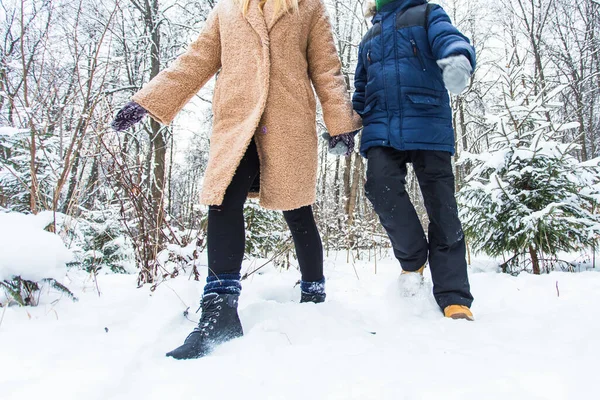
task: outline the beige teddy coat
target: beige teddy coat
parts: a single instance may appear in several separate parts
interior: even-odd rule
[[[219,72],[213,99],[214,119],[208,165],[203,184],[201,203],[208,205],[220,205],[235,172],[251,140],[255,139],[260,161],[260,203],[263,207],[276,210],[290,210],[313,204],[315,200],[317,169],[316,103],[312,83],[322,105],[325,123],[330,135],[334,136],[360,129],[362,120],[353,110],[333,38],[332,29],[322,0],[299,0],[299,13],[275,12],[270,0],[261,12],[259,5],[260,0],[252,0],[248,15],[244,17],[238,5],[232,0],[220,0],[210,15],[202,32],[187,51],[134,95],[133,100],[145,108],[154,119],[168,125],[183,107],[215,73]]]

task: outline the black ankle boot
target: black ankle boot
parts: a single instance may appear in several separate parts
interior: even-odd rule
[[[210,293],[203,296],[202,303],[202,311],[201,318],[198,325],[193,332],[188,335],[183,345],[165,355],[177,359],[191,359],[200,358],[208,354],[218,345],[235,338],[243,336],[242,326],[237,312],[237,308],[239,295]]]
[[[320,293],[322,294],[316,293],[311,293],[301,292],[301,298],[300,303],[305,303],[309,302],[318,303],[322,303],[325,301],[326,295],[325,293]]]
[[[326,297],[325,290],[325,277],[318,281],[307,281],[301,280],[300,284],[301,292],[301,298],[300,302],[303,303],[311,302],[316,303],[323,303]]]

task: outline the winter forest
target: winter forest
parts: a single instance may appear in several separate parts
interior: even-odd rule
[[[174,61],[200,33],[216,0],[0,0],[0,361],[0,398],[11,399],[52,393],[51,398],[104,398],[216,396],[230,390],[224,398],[444,399],[570,399],[594,393],[591,362],[600,355],[595,318],[600,282],[595,272],[600,219],[600,0],[436,0],[476,48],[477,65],[466,91],[450,98],[456,147],[453,165],[457,201],[467,244],[467,256],[477,322],[444,321],[431,295],[431,280],[426,269],[425,283],[399,288],[399,268],[386,233],[365,194],[366,162],[357,149],[348,157],[329,155],[326,141],[320,140],[315,218],[324,246],[328,301],[323,305],[297,305],[299,276],[294,244],[281,212],[266,210],[250,199],[244,207],[246,234],[240,315],[246,335],[194,364],[164,360],[164,355],[192,329],[200,316],[194,314],[206,275],[207,207],[199,205],[211,136],[214,78],[198,93],[168,127],[149,118],[122,133],[113,131],[110,122],[136,91]],[[353,92],[359,44],[371,25],[365,14],[368,0],[325,0],[349,94]],[[418,181],[410,167],[405,185],[425,229],[429,224]],[[316,124],[319,136],[327,130],[319,107]]]

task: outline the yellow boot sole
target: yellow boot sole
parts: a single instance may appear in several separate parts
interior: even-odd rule
[[[444,313],[445,317],[453,319],[464,319],[470,321],[474,321],[474,317],[472,313],[468,307],[460,305],[451,305],[444,308]]]

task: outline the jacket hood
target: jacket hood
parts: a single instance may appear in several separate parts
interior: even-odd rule
[[[385,11],[399,7],[410,7],[415,6],[429,2],[426,0],[406,0],[404,1],[394,1],[383,6],[381,11]],[[370,1],[365,4],[364,12],[365,18],[373,18],[378,13],[376,1]],[[402,5],[399,4],[402,3]]]
[[[369,18],[374,17],[377,12],[377,8],[376,3],[375,1],[371,1],[366,4],[364,12],[365,18]]]

